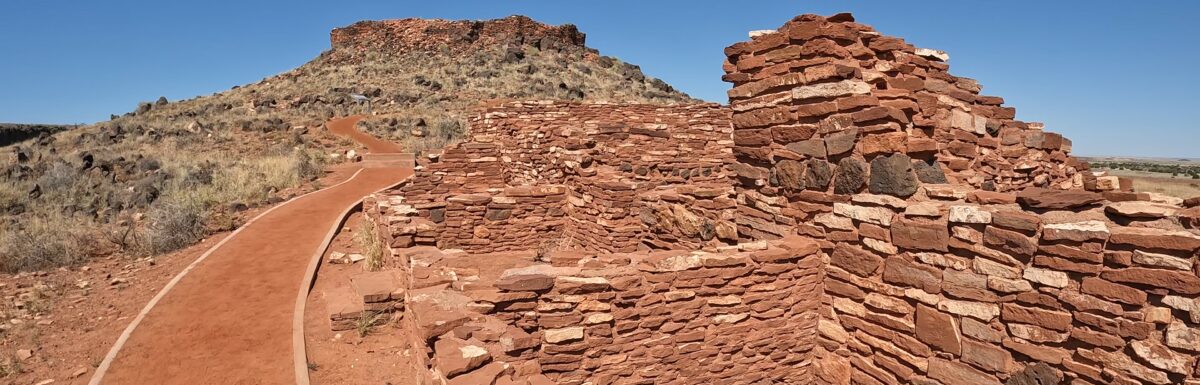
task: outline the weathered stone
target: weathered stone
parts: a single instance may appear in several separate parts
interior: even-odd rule
[[[991,320],[1000,315],[1000,308],[997,304],[979,302],[944,299],[937,304],[939,310],[951,313],[957,315],[975,318],[986,322]]]
[[[852,273],[865,277],[872,276],[879,268],[883,262],[883,258],[861,248],[843,243],[838,243],[830,257],[830,263]]]
[[[1147,295],[1144,291],[1127,286],[1110,282],[1096,277],[1085,277],[1081,282],[1080,291],[1084,293],[1093,295],[1110,300],[1132,305],[1142,305],[1146,303]]]
[[[448,378],[454,377],[480,367],[491,359],[491,354],[477,342],[469,342],[449,335],[445,335],[438,339],[434,346],[436,366],[440,372]]]
[[[1194,352],[1200,352],[1200,328],[1189,327],[1185,323],[1176,321],[1168,325],[1166,332],[1166,345],[1174,348],[1186,350]]]
[[[985,373],[965,364],[934,357],[929,360],[929,368],[928,373],[929,377],[939,381],[944,384],[1000,385],[999,380],[994,376]]]
[[[969,339],[964,339],[962,345],[962,361],[994,373],[1008,373],[1014,364],[1011,353],[996,345],[974,341]]]
[[[493,284],[498,288],[510,291],[537,291],[546,290],[554,286],[555,276],[569,272],[569,270],[548,265],[541,264],[520,268],[509,269],[502,272],[500,278]]]
[[[893,256],[888,258],[885,262],[885,267],[883,276],[883,280],[886,282],[908,286],[922,289],[929,293],[937,293],[941,291],[941,271],[930,267],[917,264],[900,257]]]
[[[508,363],[493,361],[483,367],[451,379],[445,385],[465,385],[488,384],[494,384],[500,376],[507,372],[512,371]]]
[[[1029,281],[1056,288],[1064,288],[1069,284],[1070,278],[1067,274],[1063,272],[1032,267],[1027,267],[1024,271],[1023,278]]]
[[[1114,282],[1140,284],[1168,289],[1178,293],[1190,295],[1200,294],[1200,279],[1194,273],[1135,267],[1104,271],[1100,276],[1105,279]]]
[[[1029,237],[1014,231],[1002,229],[995,226],[989,226],[984,232],[984,244],[990,247],[1009,253],[1022,256],[1031,256],[1038,251],[1037,243]]]
[[[1178,210],[1174,207],[1147,202],[1135,201],[1128,201],[1124,202],[1117,202],[1111,203],[1105,207],[1105,211],[1112,214],[1130,218],[1146,219],[1165,218],[1175,215]]]
[[[775,170],[780,186],[795,191],[799,191],[805,189],[805,182],[804,175],[806,171],[804,164],[796,160],[784,159],[775,164]]]
[[[811,159],[806,162],[806,170],[804,175],[805,185],[808,189],[819,191],[827,191],[832,175],[830,163],[820,159]]]
[[[1071,313],[1055,311],[1032,307],[1028,307],[1017,305],[1011,303],[1007,303],[1002,307],[1001,318],[1006,321],[1022,323],[1039,326],[1058,331],[1064,332],[1069,331],[1072,323],[1072,317]]]
[[[948,182],[946,177],[939,162],[932,160],[927,161],[918,159],[912,160],[913,169],[919,181],[923,183],[938,184],[944,184]]]
[[[1156,368],[1173,373],[1184,375],[1191,374],[1193,364],[1196,360],[1189,355],[1176,353],[1159,342],[1154,342],[1146,340],[1133,340],[1130,344],[1135,354]]]
[[[948,249],[949,235],[947,223],[943,221],[921,220],[911,220],[903,218],[898,218],[893,223],[891,229],[892,243],[899,247],[908,249],[937,251],[946,252]]]
[[[1141,249],[1154,251],[1158,250],[1179,251],[1190,253],[1200,249],[1200,236],[1183,231],[1173,232],[1150,228],[1128,227],[1120,227],[1112,230],[1109,242],[1116,244],[1133,246]]]
[[[1012,375],[1005,383],[1005,385],[1056,385],[1061,384],[1064,377],[1061,371],[1042,362],[1036,362],[1025,367],[1025,369]]]
[[[862,160],[854,157],[842,158],[838,163],[833,182],[834,186],[834,192],[838,194],[854,194],[860,191],[866,182],[868,165]]]
[[[989,224],[992,222],[992,213],[981,209],[977,206],[963,205],[958,205],[949,207],[948,218],[951,223]]]
[[[1006,210],[993,213],[992,220],[993,225],[1015,230],[1031,232],[1036,232],[1039,228],[1041,224],[1041,220],[1039,216],[1025,212],[1017,211]]]
[[[1091,192],[1075,190],[1054,190],[1039,188],[1030,188],[1022,191],[1017,194],[1017,202],[1024,206],[1029,208],[1046,209],[1071,209],[1091,205],[1103,201],[1102,195]]]
[[[915,193],[920,183],[913,172],[910,158],[905,154],[880,155],[871,162],[868,190],[876,194],[885,194],[903,197],[909,197]]]
[[[1192,260],[1164,254],[1154,253],[1139,250],[1135,250],[1132,255],[1133,262],[1141,265],[1187,271],[1192,270],[1193,264]]]
[[[556,344],[561,344],[570,342],[583,340],[584,336],[584,327],[565,327],[567,328],[551,329],[547,329],[543,331],[543,338],[547,343]]]
[[[925,306],[917,306],[915,320],[917,338],[933,347],[952,354],[959,355],[962,350],[962,342],[957,323],[954,317]]]
[[[826,136],[824,140],[827,154],[831,156],[843,154],[853,149],[856,144],[859,131],[856,127],[847,129],[832,133]]]
[[[862,222],[865,222],[887,227],[891,225],[894,212],[886,208],[880,207],[875,207],[859,206],[841,203],[834,203],[834,213],[843,216]]]
[[[872,88],[866,83],[860,80],[850,79],[832,83],[823,83],[792,88],[792,99],[797,100],[816,98],[830,98],[834,97],[858,94],[869,94]]]
[[[584,294],[605,291],[611,288],[609,281],[603,277],[586,277],[564,276],[557,276],[554,281],[555,290],[560,293],[567,294]]]
[[[824,158],[826,155],[825,141],[821,139],[810,139],[787,144],[785,148],[796,153],[810,157],[817,158]]]
[[[1098,221],[1083,221],[1085,222],[1069,223],[1047,224],[1043,225],[1043,239],[1052,241],[1067,240],[1079,242],[1083,242],[1091,240],[1107,240],[1110,234],[1107,226],[1104,222]]]

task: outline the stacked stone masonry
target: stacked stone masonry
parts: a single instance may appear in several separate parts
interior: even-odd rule
[[[536,247],[629,252],[639,249],[662,249],[736,243],[733,190],[723,166],[731,160],[728,110],[709,104],[673,106],[594,104],[559,102],[514,102],[488,108],[471,120],[468,141],[451,146],[422,164],[413,179],[393,195],[377,199],[387,201],[384,210],[398,230],[388,240],[392,246],[431,245],[482,252],[523,250]]]
[[[515,101],[487,108],[471,121],[469,139],[427,159],[406,186],[368,199],[365,207],[403,276],[405,325],[424,384],[1088,384],[1200,384],[1200,199],[1182,200],[1133,191],[1125,180],[1093,172],[1069,155],[1070,141],[1017,119],[998,97],[982,96],[977,82],[948,75],[947,54],[913,46],[840,16],[804,15],[728,48],[725,80],[733,82],[728,109],[714,105],[648,106]]]

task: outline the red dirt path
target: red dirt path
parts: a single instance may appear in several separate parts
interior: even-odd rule
[[[328,232],[340,219],[345,209],[366,195],[395,184],[412,173],[408,168],[364,168],[358,175],[345,183],[312,193],[280,207],[251,223],[192,270],[152,308],[117,354],[101,384],[226,384],[235,385],[295,383],[292,336],[292,323],[296,294],[303,284],[307,266]],[[399,148],[355,131],[354,126],[359,117],[329,121],[331,132],[347,135],[365,145],[373,152],[395,151]]]

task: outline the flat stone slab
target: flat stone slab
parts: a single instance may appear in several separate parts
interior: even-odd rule
[[[367,272],[359,273],[350,277],[353,289],[362,301],[368,303],[385,302],[391,300],[394,294],[400,291],[400,284],[399,280],[391,270],[383,270],[385,271]]]
[[[351,289],[343,286],[332,289],[326,293],[326,309],[330,322],[330,329],[334,331],[348,330],[353,328],[356,321],[362,314],[365,310],[363,302],[357,298]]]

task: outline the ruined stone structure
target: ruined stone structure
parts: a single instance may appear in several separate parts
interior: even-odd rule
[[[643,241],[663,250],[735,241],[733,192],[723,166],[731,161],[729,112],[719,106],[705,104],[668,107],[647,105],[586,104],[559,102],[513,102],[487,109],[472,120],[468,141],[450,146],[432,162],[424,165],[412,182],[401,188],[400,195],[421,220],[414,221],[409,234],[399,234],[388,241],[393,246],[432,245],[478,252],[524,250],[548,241],[560,244],[558,248],[631,252]]]
[[[586,35],[572,25],[548,26],[524,16],[511,16],[506,18],[488,21],[459,21],[417,18],[377,21],[361,21],[346,27],[333,29],[330,34],[331,47],[340,53],[368,52],[395,53],[448,49],[462,52],[489,47],[522,46],[533,46],[542,49],[591,51],[585,47]]]
[[[366,210],[393,253],[389,261],[406,285],[404,328],[409,331],[424,384],[1143,384],[1200,384],[1200,211],[1195,200],[1185,202],[1133,191],[1119,179],[1094,173],[1069,155],[1070,141],[1022,121],[997,97],[982,96],[977,82],[948,75],[947,55],[883,35],[843,14],[827,17],[804,15],[728,48],[725,79],[733,83],[728,108],[711,105],[658,106],[517,102],[486,108],[471,123],[470,139],[422,161],[416,176],[400,189],[368,199]]]

